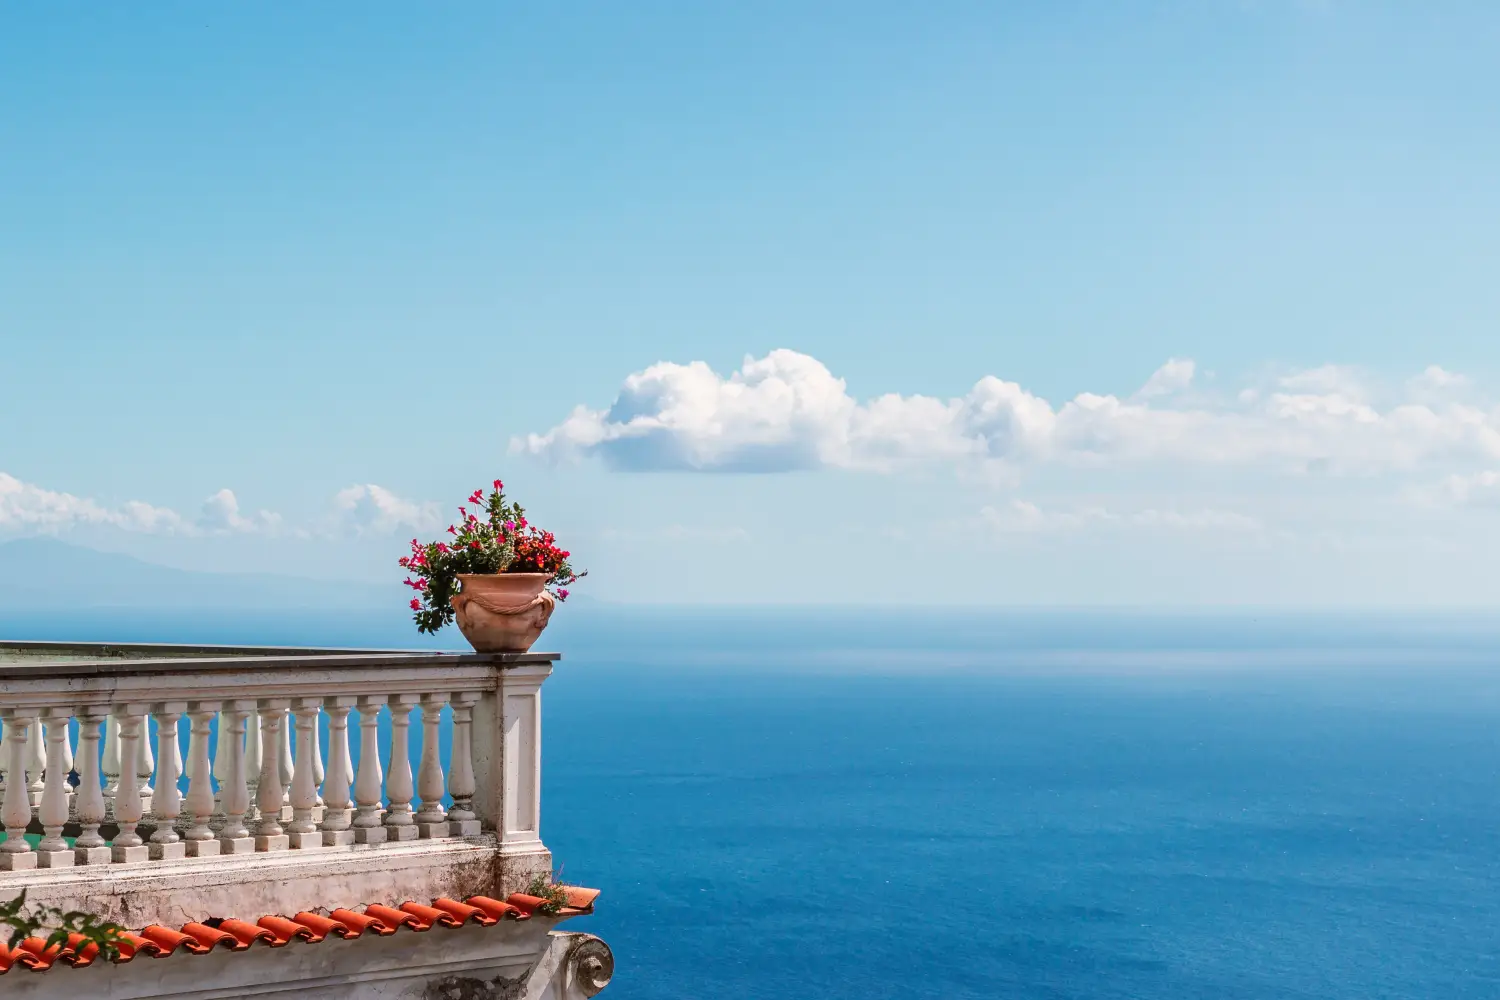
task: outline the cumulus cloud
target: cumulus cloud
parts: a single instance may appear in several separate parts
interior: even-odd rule
[[[205,499],[195,516],[186,516],[173,509],[133,500],[113,507],[93,499],[43,488],[0,471],[0,535],[60,534],[82,526],[105,526],[136,533],[196,537],[237,534],[286,535],[293,537],[334,536],[352,531],[358,533],[433,529],[441,523],[436,503],[408,500],[376,484],[359,484],[340,491],[332,498],[337,521],[287,527],[281,515],[268,510],[244,511],[234,491],[222,488]]]
[[[131,531],[164,533],[184,530],[189,526],[176,512],[133,500],[118,508],[110,508],[95,501],[68,493],[49,490],[0,472],[0,530],[25,533],[56,533],[81,525],[110,525]]]
[[[827,468],[891,471],[932,463],[999,463],[1019,467],[1046,463],[1080,465],[1156,462],[1360,470],[1411,468],[1432,461],[1486,461],[1500,457],[1500,413],[1474,405],[1400,399],[1381,402],[1356,370],[1332,365],[1296,372],[1220,400],[1181,402],[1178,395],[1192,383],[1196,366],[1188,359],[1169,360],[1132,398],[1083,392],[1057,406],[1015,382],[984,375],[967,394],[954,398],[891,394],[860,401],[849,395],[845,382],[812,356],[778,349],[724,377],[704,363],[659,363],[629,377],[608,409],[580,406],[548,432],[512,439],[511,451],[557,461],[596,456],[612,468],[643,471],[774,472]]]
[[[252,515],[243,515],[233,491],[224,488],[206,499],[198,516],[191,519],[172,509],[134,500],[112,507],[90,498],[47,489],[0,472],[0,532],[12,534],[59,534],[80,526],[106,526],[137,533],[192,536],[229,533],[273,533],[280,529],[281,517],[263,509]]]
[[[199,527],[206,531],[216,533],[276,533],[281,527],[281,516],[269,511],[261,510],[250,516],[241,513],[238,501],[234,493],[226,488],[218,491],[204,501],[198,522]]]
[[[374,531],[387,532],[403,527],[421,531],[432,528],[441,522],[436,503],[407,500],[383,487],[373,484],[358,484],[339,491],[334,498],[334,505],[344,522],[358,532]]]

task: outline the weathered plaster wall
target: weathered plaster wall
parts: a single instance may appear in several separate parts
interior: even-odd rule
[[[0,979],[5,996],[28,1000],[76,1000],[83,997],[116,1000],[234,1000],[241,998],[298,998],[302,1000],[578,1000],[595,995],[608,980],[614,963],[603,943],[589,935],[548,932],[558,921],[536,918],[484,928],[475,925],[417,933],[404,930],[388,938],[365,935],[352,941],[330,938],[316,944],[297,942],[275,949],[258,945],[240,954],[220,949],[199,957],[180,950],[167,958],[138,957],[125,964],[100,963],[80,969],[58,967],[40,974],[15,969]]]

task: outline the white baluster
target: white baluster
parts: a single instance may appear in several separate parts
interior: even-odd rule
[[[248,811],[245,815],[246,824],[253,828],[258,824],[260,815],[258,801],[258,791],[264,751],[261,719],[258,711],[252,709],[248,715],[244,745],[246,776],[250,799]]]
[[[321,784],[322,792],[320,798],[324,806],[321,828],[325,845],[340,846],[354,843],[354,832],[351,828],[352,815],[350,792],[352,773],[348,731],[348,716],[356,700],[346,696],[333,696],[325,699],[324,703],[329,719],[329,753],[326,776]],[[377,779],[376,786],[377,800],[379,784]]]
[[[228,734],[224,744],[227,759],[224,763],[224,786],[221,798],[224,817],[218,840],[221,854],[240,854],[254,852],[256,842],[249,834],[245,824],[245,815],[251,806],[247,782],[247,714],[255,708],[255,701],[231,701],[225,703],[220,714],[220,727],[227,726]]]
[[[100,757],[100,725],[107,718],[102,707],[87,707],[79,710],[79,746],[75,763],[79,776],[79,783],[76,795],[78,819],[82,830],[74,844],[75,863],[79,865],[109,864],[112,859],[111,849],[99,832],[99,826],[106,816],[106,803],[101,782]]]
[[[319,698],[299,698],[293,700],[292,713],[295,720],[296,738],[296,756],[291,785],[290,798],[293,814],[288,832],[291,846],[298,849],[323,846],[323,837],[312,815],[317,801],[316,764],[317,752],[316,739],[319,717]]]
[[[151,783],[155,768],[155,764],[150,735],[150,716],[143,716],[138,748],[137,773],[137,786],[142,802],[142,819],[148,819],[154,815],[153,806],[153,788]]]
[[[354,786],[357,814],[353,820],[354,842],[361,844],[378,844],[387,841],[387,831],[382,822],[381,795],[383,777],[379,759],[378,738],[378,714],[384,699],[377,696],[360,696],[358,700],[360,719],[360,737],[361,757]]]
[[[216,833],[222,828],[225,813],[223,801],[227,782],[227,770],[229,763],[229,746],[232,728],[228,719],[221,709],[219,713],[212,766],[212,775],[218,785],[214,793],[214,805],[213,814],[209,821],[210,829]]]
[[[3,794],[7,786],[7,781],[10,764],[9,759],[8,742],[9,732],[7,727],[0,723],[0,798],[3,798]]]
[[[256,851],[279,851],[289,849],[289,840],[280,823],[281,808],[285,795],[281,780],[281,762],[280,747],[287,706],[287,702],[280,700],[262,700],[259,709],[263,750],[257,796],[260,815],[255,838]]]
[[[143,803],[137,782],[131,777],[139,773],[140,749],[147,705],[131,705],[119,706],[116,713],[119,723],[120,783],[115,802],[115,817],[120,829],[113,840],[112,860],[118,864],[149,860],[149,852],[137,830],[137,825],[144,813]]]
[[[68,820],[69,778],[70,769],[67,761],[70,711],[66,709],[49,709],[45,728],[46,740],[45,785],[39,809],[39,818],[43,828],[43,837],[37,848],[38,865],[45,868],[72,867],[75,861],[74,851],[63,837],[63,829]]]
[[[44,770],[46,766],[46,755],[43,728],[39,720],[30,727],[27,745],[27,777],[28,799],[34,811],[38,808],[45,788]]]
[[[393,841],[404,841],[418,838],[419,833],[412,816],[411,800],[414,792],[412,769],[410,763],[409,738],[410,714],[419,697],[415,695],[391,695],[389,701],[392,722],[391,733],[391,754],[387,769],[386,786],[387,810],[384,820],[388,838]]]
[[[186,849],[175,827],[181,808],[179,781],[181,762],[178,728],[181,716],[187,709],[186,702],[169,702],[158,705],[155,717],[157,729],[157,768],[152,811],[158,823],[148,845],[151,860],[173,860],[185,857]]]
[[[70,774],[74,772],[75,764],[71,733],[71,725],[65,728],[66,735],[63,740],[63,765]]]
[[[105,819],[113,819],[115,802],[118,792],[120,768],[119,720],[115,712],[110,712],[105,721],[102,766],[105,782],[103,793],[106,805]]]
[[[445,837],[449,835],[447,816],[441,801],[445,790],[444,776],[441,764],[439,736],[442,710],[447,699],[446,693],[422,695],[420,703],[423,728],[423,741],[417,778],[420,797],[420,808],[415,818],[421,838]]]
[[[320,727],[314,726],[312,737],[313,774],[314,780],[315,800],[313,816],[314,823],[321,823],[324,814],[325,804],[321,791],[321,787],[325,779],[325,768],[322,753]]]
[[[220,706],[217,702],[194,702],[189,705],[190,728],[188,761],[189,787],[185,804],[188,821],[183,840],[186,856],[205,857],[218,855],[220,846],[210,826],[210,820],[216,806],[211,779],[212,772],[208,748],[212,733],[214,715]]]
[[[70,779],[74,772],[75,766],[71,726],[64,720],[62,740],[63,760],[62,765],[66,774]],[[76,794],[70,780],[65,785],[65,798],[70,822],[76,821]]]
[[[448,791],[454,803],[447,813],[452,836],[478,836],[481,831],[481,825],[473,809],[473,798],[476,786],[473,765],[472,734],[472,718],[473,706],[481,697],[481,692],[461,692],[453,694],[452,703],[453,732],[448,780]]]
[[[22,710],[8,709],[4,713],[4,722],[7,735],[6,748],[8,755],[6,766],[8,778],[3,801],[0,805],[0,819],[5,823],[6,839],[0,846],[0,870],[27,870],[37,868],[38,856],[31,848],[24,835],[32,814],[25,777],[30,729],[36,724],[34,716],[19,714]]]
[[[281,721],[281,732],[279,758],[279,786],[284,790],[279,815],[280,822],[285,825],[292,821],[292,810],[290,789],[294,776],[292,750],[293,732],[294,728],[290,712],[282,712]]]

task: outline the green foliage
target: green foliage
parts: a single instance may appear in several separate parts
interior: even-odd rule
[[[65,913],[55,908],[38,906],[33,908],[30,915],[23,915],[27,893],[23,890],[19,896],[7,903],[0,903],[0,925],[11,928],[8,944],[12,949],[29,937],[42,937],[43,931],[52,928],[44,939],[46,948],[67,945],[72,935],[77,934],[87,942],[97,945],[103,957],[112,958],[119,954],[118,941],[125,929],[96,915],[74,911]]]
[[[422,543],[413,538],[410,555],[401,558],[398,563],[411,574],[404,582],[418,592],[410,604],[419,632],[434,633],[455,619],[451,599],[459,590],[459,574],[544,573],[554,598],[560,602],[568,597],[567,586],[586,574],[574,571],[568,561],[570,553],[557,547],[553,534],[528,523],[524,509],[504,496],[502,481],[495,480],[488,496],[478,489],[467,499],[485,516],[481,517],[466,506],[459,506],[460,520],[446,528],[451,540]]]
[[[526,889],[526,894],[542,899],[542,903],[537,906],[535,912],[545,915],[557,915],[567,904],[567,896],[563,886],[553,880],[551,873],[537,873],[532,878]]]

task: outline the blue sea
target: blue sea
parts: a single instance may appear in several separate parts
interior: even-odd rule
[[[1067,998],[1073,1000],[1500,998],[1500,618],[1465,615],[1183,615],[1069,612],[677,611],[568,606],[542,644],[565,654],[544,691],[544,837],[570,881],[603,889],[597,914],[571,923],[606,939],[617,957],[614,1000],[701,998]],[[16,637],[414,645],[400,620],[295,616],[182,620],[101,613],[89,619],[0,621],[0,632]]]

